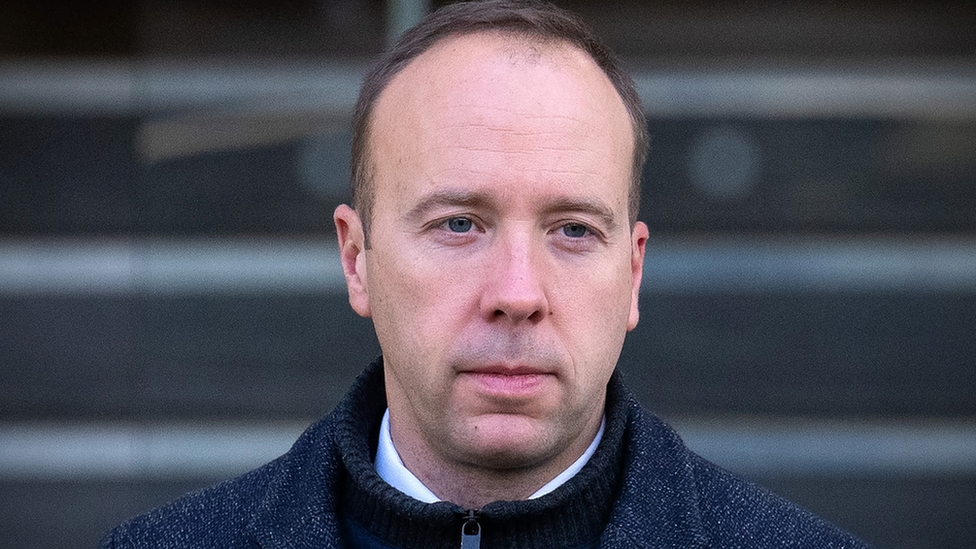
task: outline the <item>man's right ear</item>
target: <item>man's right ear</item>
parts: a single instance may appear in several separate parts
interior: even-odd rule
[[[350,305],[357,314],[367,318],[371,316],[369,301],[366,262],[365,236],[361,220],[356,211],[347,205],[343,204],[337,207],[334,213],[334,221],[337,233],[340,258],[348,291]]]

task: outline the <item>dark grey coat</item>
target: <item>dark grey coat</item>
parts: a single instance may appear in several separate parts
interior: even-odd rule
[[[547,496],[526,502],[495,502],[478,511],[483,549],[544,547],[549,548],[753,548],[782,547],[820,549],[866,547],[860,541],[789,502],[722,469],[689,451],[670,428],[636,402],[615,375],[608,388],[607,427],[598,451],[578,475]],[[467,511],[449,503],[425,504],[405,496],[382,481],[371,467],[379,421],[385,406],[381,360],[377,360],[360,377],[334,412],[308,429],[285,455],[240,477],[188,495],[118,526],[103,539],[102,548],[233,548],[296,549],[358,547],[460,548],[460,529]]]

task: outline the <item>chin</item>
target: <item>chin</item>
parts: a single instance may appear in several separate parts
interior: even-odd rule
[[[528,469],[536,467],[547,460],[550,454],[537,448],[494,447],[473,450],[472,454],[469,459],[470,463],[482,469],[501,471],[511,471]]]
[[[510,419],[495,422],[491,425],[480,425],[475,429],[476,435],[466,441],[466,453],[473,464],[494,469],[512,469],[532,467],[551,458],[556,453],[552,447],[551,430],[537,428],[519,428],[518,422]]]

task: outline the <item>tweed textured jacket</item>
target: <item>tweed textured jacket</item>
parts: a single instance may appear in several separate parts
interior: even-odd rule
[[[636,402],[615,373],[608,388],[605,434],[595,454],[577,475],[551,493],[536,500],[492,503],[479,510],[467,510],[447,502],[426,504],[410,498],[383,482],[371,467],[379,425],[385,406],[381,358],[364,371],[333,413],[308,429],[285,455],[243,476],[185,496],[116,527],[102,540],[102,548],[209,548],[319,549],[360,547],[417,549],[475,547],[487,549],[580,548],[756,548],[779,547],[819,549],[861,548],[866,544],[795,505],[712,464],[687,449],[671,429]]]

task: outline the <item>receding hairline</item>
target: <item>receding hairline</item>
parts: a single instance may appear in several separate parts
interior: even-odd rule
[[[642,106],[632,81],[615,56],[580,18],[559,8],[554,8],[568,17],[560,20],[560,24],[576,25],[572,31],[563,26],[555,29],[518,19],[485,23],[476,22],[451,30],[440,29],[426,35],[420,34],[415,41],[407,40],[411,47],[398,46],[380,58],[365,80],[357,105],[355,116],[352,167],[353,206],[360,212],[366,234],[375,201],[375,162],[372,145],[376,106],[398,75],[432,50],[462,37],[482,34],[506,37],[515,54],[532,56],[561,50],[578,52],[595,64],[611,86],[622,103],[630,123],[633,149],[632,178],[629,194],[628,207],[631,224],[636,222],[640,199],[640,180],[649,140]]]
[[[570,40],[559,37],[541,36],[525,30],[515,29],[488,29],[463,32],[455,32],[445,35],[410,60],[389,76],[384,85],[374,96],[365,122],[367,151],[371,153],[372,134],[379,106],[398,80],[411,68],[423,62],[425,58],[437,54],[439,50],[450,47],[451,43],[482,35],[489,39],[498,38],[497,51],[510,54],[513,65],[521,63],[536,64],[552,60],[558,63],[564,60],[570,63],[580,60],[590,65],[607,85],[607,90],[618,101],[618,105],[629,122],[633,120],[626,102],[611,79],[591,54]],[[637,135],[631,131],[632,146],[637,146]],[[435,70],[441,70],[439,66],[435,66]]]
[[[571,50],[582,54],[599,68],[601,73],[605,74],[590,54],[586,50],[567,38],[557,36],[542,34],[532,30],[517,27],[513,28],[492,28],[454,31],[443,35],[428,47],[405,64],[390,78],[388,84],[408,67],[423,57],[427,56],[434,50],[446,47],[452,42],[468,38],[480,36],[499,39],[502,44],[501,49],[509,51],[520,60],[537,61],[547,54],[557,53],[561,51]]]

